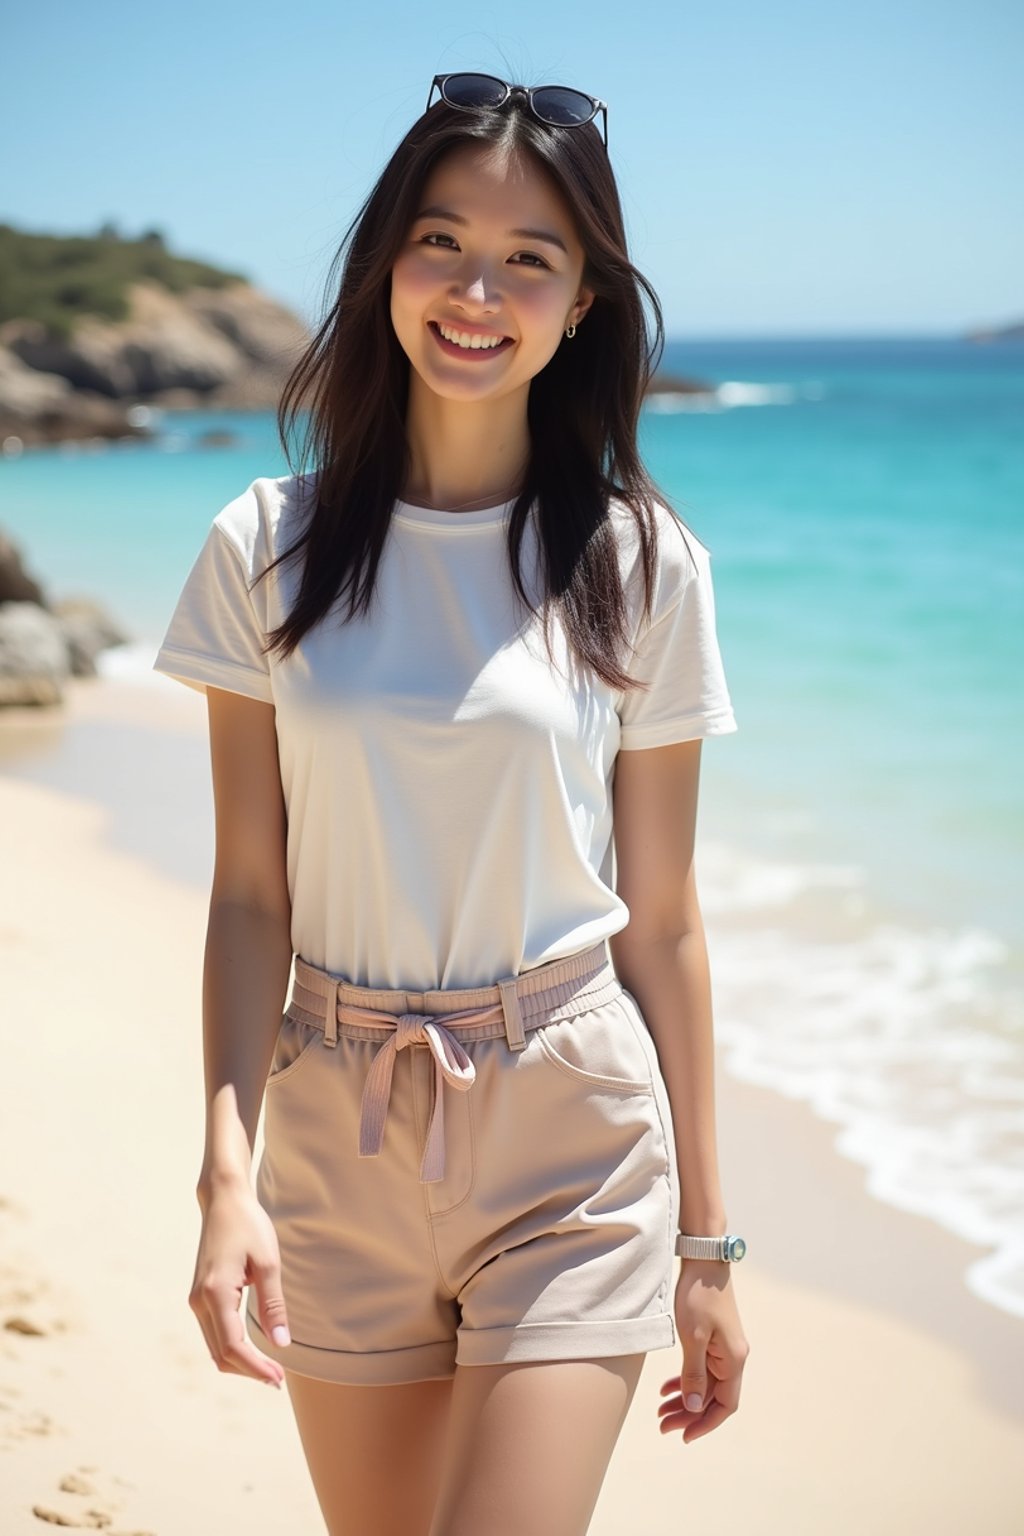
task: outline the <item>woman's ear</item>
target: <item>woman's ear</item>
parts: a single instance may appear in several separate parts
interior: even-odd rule
[[[594,292],[586,288],[581,288],[576,301],[567,320],[567,324],[579,324],[589,310],[595,298]]]

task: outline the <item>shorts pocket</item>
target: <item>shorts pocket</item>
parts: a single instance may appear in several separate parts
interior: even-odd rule
[[[285,1012],[280,1026],[266,1083],[268,1089],[287,1078],[293,1076],[313,1053],[318,1043],[323,1047],[324,1035],[322,1029],[300,1022]]]
[[[651,1059],[638,1032],[640,1026],[621,996],[616,996],[610,1002],[583,1014],[541,1026],[536,1032],[540,1050],[551,1065],[588,1086],[614,1093],[653,1093],[654,1087]]]

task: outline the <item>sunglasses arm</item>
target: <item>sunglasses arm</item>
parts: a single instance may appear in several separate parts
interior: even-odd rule
[[[441,75],[435,75],[431,84],[426,105],[424,112],[430,109],[435,89],[439,89],[446,77]]]

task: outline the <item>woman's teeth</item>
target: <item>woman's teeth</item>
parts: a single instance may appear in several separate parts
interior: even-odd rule
[[[465,349],[489,349],[501,344],[506,338],[501,335],[487,335],[463,333],[438,324],[438,329],[441,335],[448,341]]]

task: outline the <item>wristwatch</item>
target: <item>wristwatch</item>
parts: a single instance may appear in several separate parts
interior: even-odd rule
[[[731,1234],[715,1237],[698,1237],[678,1232],[676,1236],[675,1253],[682,1258],[736,1262],[741,1261],[747,1250],[746,1242],[742,1237]]]

